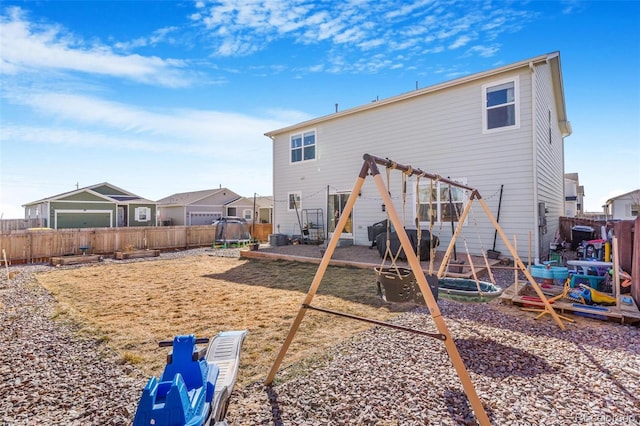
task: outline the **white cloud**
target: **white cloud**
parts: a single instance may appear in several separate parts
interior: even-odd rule
[[[449,45],[449,49],[456,49],[464,46],[471,41],[471,37],[467,36],[459,36],[454,42]]]
[[[142,109],[128,105],[85,96],[49,92],[29,95],[13,100],[28,106],[43,115],[54,118],[56,122],[71,123],[74,129],[89,127],[95,128],[95,136],[78,130],[71,131],[63,127],[21,127],[3,126],[2,139],[6,140],[31,142],[97,146],[109,146],[121,149],[172,151],[178,148],[177,144],[184,150],[184,142],[195,149],[209,152],[211,148],[226,144],[230,141],[262,139],[263,133],[287,125],[301,117],[301,113],[280,110],[274,118],[263,118],[228,112],[185,109],[174,109],[157,112]]]
[[[83,73],[109,76],[133,80],[144,83],[169,87],[182,87],[190,85],[192,81],[183,74],[182,70],[186,65],[185,61],[174,59],[164,59],[157,57],[146,57],[135,54],[121,55],[115,53],[109,46],[97,44],[87,45],[84,41],[73,36],[60,27],[53,25],[37,25],[26,20],[21,10],[15,7],[9,9],[7,14],[2,16],[0,23],[3,34],[0,38],[1,68],[3,74],[16,74],[20,72],[40,72],[44,70]]]
[[[399,4],[394,1],[369,2],[356,0],[337,2],[309,2],[305,0],[222,0],[198,3],[198,16],[193,16],[194,21],[201,24],[215,36],[213,48],[218,55],[227,56],[245,55],[269,48],[270,43],[283,39],[304,45],[319,45],[327,52],[329,64],[324,68],[333,72],[349,72],[353,69],[352,58],[363,52],[388,55],[396,51],[403,51],[409,61],[421,61],[424,53],[438,53],[446,49],[458,49],[473,43],[480,45],[493,40],[503,32],[516,31],[531,15],[522,5],[501,3],[498,8],[490,2],[485,3],[479,8],[470,8],[467,3],[445,3],[435,0],[415,0]],[[490,56],[495,54],[500,45],[494,42],[491,48],[467,50],[470,55]],[[343,58],[340,62],[331,62],[333,56]],[[330,54],[336,48],[340,49],[341,55]],[[431,45],[439,40],[440,46]],[[398,65],[389,63],[390,67]]]
[[[469,48],[467,52],[471,54],[477,54],[481,56],[482,57],[491,57],[495,55],[498,51],[499,50],[498,46],[492,45],[494,46],[481,46],[477,45],[470,48]]]
[[[175,26],[171,27],[167,27],[156,30],[148,37],[142,37],[126,42],[116,42],[113,46],[117,49],[125,51],[129,51],[138,48],[156,45],[162,42],[167,42],[171,43],[174,41],[170,38],[170,34],[176,32],[180,29]]]

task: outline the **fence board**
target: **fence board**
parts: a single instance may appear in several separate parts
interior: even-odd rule
[[[273,233],[273,228],[272,224],[265,224],[259,223],[261,224],[255,223],[257,224],[250,225],[251,229],[251,233],[252,237],[262,242],[268,242],[268,236]]]

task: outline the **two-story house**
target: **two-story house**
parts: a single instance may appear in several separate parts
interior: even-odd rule
[[[547,255],[564,210],[564,138],[572,133],[567,119],[559,52],[554,52],[435,85],[268,132],[273,144],[274,229],[287,234],[299,233],[301,211],[321,209],[325,218],[326,237],[330,237],[360,171],[365,153],[383,157],[455,180],[478,190],[495,215],[498,210],[500,187],[503,191],[499,223],[508,237],[517,238],[519,254],[525,259],[530,247],[535,258],[543,259]],[[431,229],[446,247],[452,236],[451,221],[457,226],[457,216],[468,199],[469,193],[454,189],[449,200],[449,188],[439,182],[423,180],[417,192],[415,178],[408,179],[403,192],[400,173],[390,173],[389,189],[397,211],[404,212],[405,228],[414,228],[418,217],[423,229]],[[367,179],[362,188],[346,228],[340,237],[361,245],[370,244],[366,227],[386,218],[380,195],[372,179]],[[494,228],[480,207],[475,207],[464,225],[461,237],[474,254],[493,247]],[[496,250],[506,252],[504,244],[498,238]],[[427,212],[432,212],[434,220],[432,225]]]

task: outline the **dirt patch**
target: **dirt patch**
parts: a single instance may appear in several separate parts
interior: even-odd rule
[[[164,365],[166,349],[157,348],[157,342],[181,334],[194,334],[199,337],[211,337],[223,330],[249,329],[249,335],[244,344],[239,377],[239,385],[263,380],[272,366],[317,270],[315,265],[293,262],[244,260],[211,256],[204,254],[185,258],[121,264],[92,265],[37,274],[38,282],[53,294],[59,302],[58,317],[76,322],[82,331],[103,340],[120,354],[122,362],[134,364],[148,375],[159,375]],[[313,301],[314,305],[381,320],[385,320],[410,307],[392,307],[377,297],[374,272],[361,269],[329,267]],[[326,349],[370,325],[312,311],[308,311],[284,359],[283,367],[322,356]]]

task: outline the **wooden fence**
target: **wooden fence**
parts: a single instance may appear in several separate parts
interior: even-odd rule
[[[0,232],[9,232],[18,230],[22,230],[30,228],[36,228],[44,226],[44,219],[0,219]]]
[[[251,232],[252,237],[262,242],[268,242],[268,236],[273,233],[273,228],[272,224],[265,224],[259,223],[261,224],[255,223],[257,224],[249,225]]]
[[[597,237],[595,238],[600,238],[601,232],[601,227],[608,222],[604,220],[595,220],[586,218],[574,217],[560,217],[559,219],[560,239],[568,242],[572,242],[572,228],[575,226],[588,226],[593,228],[596,233]]]
[[[0,248],[9,264],[18,263],[30,263],[47,261],[52,257],[58,256],[77,255],[87,253],[110,256],[119,251],[141,250],[145,249],[167,251],[212,246],[215,239],[215,227],[208,225],[201,226],[174,226],[152,227],[68,229],[54,230],[21,230],[0,234]],[[254,237],[262,241],[267,241],[268,235],[261,239],[261,234],[270,231],[272,225],[256,224]]]

